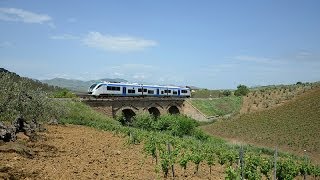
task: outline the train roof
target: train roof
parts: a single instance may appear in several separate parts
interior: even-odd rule
[[[135,83],[119,82],[101,82],[96,84],[102,84],[118,86],[133,86],[140,87],[138,86],[142,87],[140,86],[147,87],[151,87],[162,88],[177,89],[190,89],[186,87],[173,86],[161,85],[151,85],[143,84]]]

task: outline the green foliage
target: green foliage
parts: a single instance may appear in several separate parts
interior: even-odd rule
[[[55,98],[75,98],[76,96],[75,94],[70,91],[66,89],[62,89],[60,90],[56,90],[58,91],[54,92],[52,96]]]
[[[179,163],[181,167],[185,170],[186,170],[188,162],[191,160],[191,155],[188,153],[183,153],[181,156],[180,160],[179,158]]]
[[[192,98],[217,98],[222,97],[224,96],[221,90],[211,90],[205,89],[201,89],[199,90],[195,90],[195,92],[192,92],[191,95]]]
[[[268,179],[271,179],[271,177],[270,173],[272,169],[273,165],[273,159],[269,158],[263,158],[260,163],[260,170],[263,175]]]
[[[134,118],[132,125],[134,127],[139,128],[145,130],[153,130],[153,124],[155,120],[155,118],[151,115],[148,113],[143,113],[141,114],[137,114]]]
[[[19,115],[20,115],[28,121],[32,120],[41,121],[49,120],[51,118],[58,118],[63,115],[66,110],[64,106],[57,107],[55,101],[47,97],[47,92],[41,89],[50,90],[49,86],[47,86],[29,79],[27,78],[22,78],[14,74],[10,73],[0,73],[0,121],[10,121],[14,119]]]
[[[198,126],[198,123],[194,120],[186,116],[176,115],[165,115],[158,117],[160,118],[155,119],[150,115],[142,115],[142,117],[141,118],[140,115],[136,118],[135,119],[139,121],[137,122],[135,127],[137,127],[149,130],[162,131],[168,132],[173,135],[176,136],[182,137],[183,136],[189,136],[193,135],[196,126]]]
[[[241,178],[239,172],[236,170],[231,166],[227,167],[225,172],[226,174],[225,180],[240,180]]]
[[[287,160],[283,160],[279,161],[278,165],[277,166],[277,170],[276,175],[279,180],[289,180],[294,179],[297,175],[298,177],[299,171],[299,167],[298,167],[296,162],[293,161],[295,160],[289,159]]]
[[[247,86],[243,85],[241,85],[241,84],[237,86],[237,89],[234,93],[235,96],[246,96],[249,92],[249,90]]]
[[[224,96],[231,96],[232,94],[233,93],[229,90],[224,90],[223,93]]]
[[[245,158],[244,174],[246,179],[251,180],[261,179],[261,176],[258,168],[261,163],[261,161],[260,157],[255,155],[256,154],[248,154]]]

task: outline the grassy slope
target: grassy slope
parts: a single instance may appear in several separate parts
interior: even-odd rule
[[[242,101],[241,97],[231,96],[232,97],[228,97],[209,99],[191,99],[190,101],[192,104],[194,106],[203,113],[208,116],[214,116],[218,115],[221,116],[239,111]]]
[[[301,154],[305,148],[309,154],[319,162],[320,162],[320,115],[320,89],[316,89],[296,99],[281,106],[264,111],[242,115],[241,117],[228,121],[222,121],[202,127],[205,131],[211,134],[227,138],[273,147],[277,145],[284,150],[289,150]]]

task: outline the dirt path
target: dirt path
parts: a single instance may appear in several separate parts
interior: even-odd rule
[[[36,142],[30,142],[26,136],[20,134],[17,142],[11,143],[0,143],[0,179],[8,179],[12,178],[21,179],[158,179],[163,177],[160,169],[160,173],[155,172],[155,164],[150,157],[146,157],[142,152],[142,145],[125,145],[126,138],[119,137],[109,132],[100,131],[87,127],[71,125],[65,126],[48,126],[46,132],[40,134],[40,140]],[[184,175],[184,173],[178,165],[175,166],[176,175],[176,179],[224,179],[224,168],[218,165],[213,168],[211,176],[209,173],[209,168],[203,163],[200,168],[200,172],[196,175],[193,174],[194,166],[190,165]]]

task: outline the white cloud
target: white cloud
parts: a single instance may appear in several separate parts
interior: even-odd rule
[[[152,47],[157,45],[157,42],[152,40],[148,40],[140,38],[129,36],[120,36],[104,35],[98,32],[89,32],[83,40],[82,40],[84,44],[90,47],[96,48],[108,51],[124,52],[135,51],[140,51],[146,49],[144,48]]]
[[[59,40],[68,40],[79,39],[79,37],[69,34],[63,34],[61,35],[54,35],[50,37],[50,39]]]
[[[50,22],[52,19],[51,17],[45,14],[39,14],[21,9],[11,8],[0,8],[0,20],[7,21],[11,21],[29,23],[37,23],[41,24],[43,23]],[[50,23],[49,24],[49,26],[52,26],[54,24]]]

